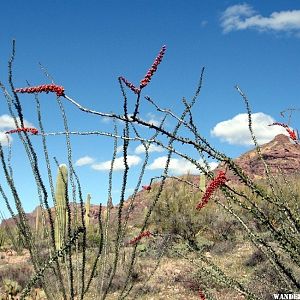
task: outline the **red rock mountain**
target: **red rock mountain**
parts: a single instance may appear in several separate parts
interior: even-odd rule
[[[291,141],[289,137],[283,134],[278,134],[273,140],[268,143],[264,144],[260,146],[260,150],[262,157],[267,165],[271,174],[278,174],[280,169],[283,174],[290,175],[299,175],[300,169],[300,145],[295,143]],[[265,168],[263,163],[258,154],[256,149],[247,152],[234,160],[235,163],[241,167],[248,176],[255,180],[265,178]],[[237,177],[229,170],[226,177],[233,181],[237,181]],[[217,171],[224,168],[224,164],[222,163],[214,170]]]

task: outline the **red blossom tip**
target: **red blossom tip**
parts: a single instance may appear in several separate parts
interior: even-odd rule
[[[5,134],[8,134],[20,132],[29,132],[34,135],[38,134],[38,130],[35,128],[30,128],[22,127],[24,128],[19,128],[10,130],[5,132]]]
[[[143,190],[150,191],[151,190],[151,186],[149,185],[145,185],[147,186],[142,186]]]
[[[203,290],[199,290],[199,299],[202,300],[206,300],[205,295],[202,291]]]
[[[121,76],[120,75],[119,80],[123,81],[126,86],[132,90],[135,94],[139,94],[140,93],[140,89],[135,87],[134,85],[125,78]]]
[[[60,96],[64,96],[64,87],[53,84],[49,84],[47,85],[43,85],[31,87],[21,88],[15,89],[15,92],[18,93],[39,93],[44,92],[48,93],[51,92],[55,92],[58,97]]]
[[[269,126],[276,125],[284,127],[288,133],[290,138],[294,141],[297,141],[298,137],[297,139],[297,135],[295,131],[290,129],[289,126],[283,123],[280,123],[276,122],[268,125]]]
[[[128,244],[132,245],[135,244],[144,237],[149,237],[153,234],[149,231],[145,231],[139,234],[139,235],[128,242]]]
[[[165,44],[161,49],[158,55],[154,61],[154,62],[151,67],[147,72],[143,79],[140,82],[140,89],[141,89],[148,85],[148,84],[151,80],[152,77],[156,71],[158,66],[161,62],[165,53],[166,49],[166,48]]]
[[[219,172],[215,179],[211,182],[203,195],[201,200],[196,207],[196,209],[200,210],[201,209],[207,204],[213,192],[221,186],[225,184],[228,179],[226,178],[225,173],[224,171],[219,171]]]
[[[288,128],[286,129],[289,134],[289,136],[292,140],[296,141],[297,140],[297,136],[295,131],[293,130],[292,132],[292,130]]]

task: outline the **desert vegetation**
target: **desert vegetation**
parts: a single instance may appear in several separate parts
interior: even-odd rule
[[[4,201],[15,224],[10,224],[3,218],[0,235],[1,258],[3,262],[0,271],[1,299],[219,299],[271,299],[272,294],[282,292],[296,292],[300,290],[300,256],[299,177],[295,173],[293,178],[281,173],[275,176],[264,159],[252,130],[251,111],[249,101],[239,86],[235,87],[245,104],[249,119],[249,126],[258,156],[264,166],[265,180],[254,181],[229,157],[212,147],[201,134],[194,122],[193,109],[201,93],[205,69],[201,70],[200,79],[192,99],[181,99],[182,113],[178,115],[170,109],[160,107],[159,102],[143,94],[166,54],[167,47],[163,46],[150,68],[137,86],[124,77],[118,77],[123,103],[123,114],[107,113],[88,108],[69,96],[64,87],[51,82],[43,85],[18,88],[14,85],[13,70],[15,55],[15,41],[8,65],[8,85],[0,84],[9,111],[17,128],[6,132],[7,136],[14,135],[19,138],[24,148],[24,159],[29,161],[35,181],[40,203],[35,213],[35,222],[29,222],[19,190],[23,187],[16,185],[11,164],[11,145],[8,137],[8,147],[0,146],[1,171],[3,179],[0,183],[1,201]],[[106,205],[99,204],[97,211],[91,209],[91,195],[83,195],[79,177],[74,168],[71,135],[109,137],[114,140]],[[64,126],[64,132],[50,134],[64,136],[67,150],[64,163],[52,158],[47,145],[49,134],[43,121],[43,107],[39,99],[40,93],[50,93],[58,106]],[[65,108],[68,104],[84,113],[112,119],[114,126],[110,132],[93,131],[87,132],[77,132],[70,130]],[[129,143],[139,141],[145,149],[145,157],[133,193],[127,201],[125,198],[129,168],[127,159]],[[165,166],[161,176],[142,186],[149,155],[148,151],[151,144],[162,147],[168,152]],[[122,178],[121,196],[117,205],[112,204],[112,184],[117,148],[122,143],[124,167]],[[200,176],[187,175],[179,177],[169,175],[169,165],[172,154],[186,159],[199,169]],[[39,122],[39,128],[25,127],[22,94],[32,94]],[[144,101],[163,116],[159,125],[147,122],[138,116]],[[297,134],[289,128],[289,124],[274,123],[269,125],[285,127],[294,147],[299,147]],[[221,169],[211,171],[208,162],[209,156],[219,161]],[[38,157],[34,139],[41,139],[44,156]],[[149,139],[140,135],[139,126],[147,127],[152,135]],[[171,119],[177,123],[171,131],[165,125],[166,119]],[[198,156],[192,157],[184,152],[184,147],[193,149]],[[135,99],[133,112],[128,110],[128,97]],[[228,172],[232,172],[240,182],[235,183],[227,178]],[[46,176],[41,171],[41,163],[47,166]],[[53,199],[54,209],[49,206],[49,199]],[[47,81],[51,76],[44,69]],[[198,162],[198,157],[203,158],[203,165]],[[51,170],[54,165],[57,171],[55,175]]]

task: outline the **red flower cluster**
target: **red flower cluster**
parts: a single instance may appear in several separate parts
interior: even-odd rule
[[[135,244],[144,237],[148,237],[152,235],[150,231],[145,231],[143,232],[133,239],[129,241],[130,246],[131,245]]]
[[[144,88],[150,81],[153,75],[156,71],[158,66],[161,62],[166,50],[166,46],[164,45],[160,51],[154,62],[151,67],[148,71],[144,77],[140,82],[140,89]]]
[[[119,79],[123,81],[125,85],[131,89],[135,94],[139,94],[140,93],[140,89],[135,87],[132,83],[125,79],[124,77],[120,76]]]
[[[145,185],[147,186],[142,186],[143,190],[150,191],[151,190],[151,186],[149,185]]]
[[[294,130],[292,131],[291,129],[287,128],[286,129],[289,134],[289,136],[292,140],[297,141],[297,136],[295,131]]]
[[[7,131],[4,133],[9,134],[19,132],[29,132],[33,134],[34,135],[38,134],[38,130],[35,128],[28,128],[22,127],[24,128],[19,128]]]
[[[224,171],[220,171],[215,179],[210,183],[203,196],[201,200],[197,206],[196,205],[196,209],[200,210],[202,208],[207,204],[210,197],[215,190],[221,186],[224,185],[227,180],[226,176]]]
[[[21,88],[15,89],[15,92],[18,93],[36,93],[47,92],[45,93],[51,92],[55,92],[57,96],[64,96],[64,87],[55,85],[56,84],[49,84],[47,85],[42,85],[33,87]]]
[[[288,125],[281,123],[276,123],[278,122],[267,125],[269,126],[278,125],[284,127],[288,133],[290,138],[295,141],[297,141],[298,140],[296,132],[294,130],[292,131],[288,126]]]
[[[199,298],[202,300],[206,300],[205,295],[202,291],[203,290],[199,290]]]
[[[139,94],[141,91],[141,89],[145,87],[150,82],[153,75],[156,71],[158,66],[161,62],[166,50],[166,46],[164,45],[160,51],[154,62],[151,67],[148,71],[144,77],[140,82],[140,87],[138,88],[133,84],[123,77],[121,76],[120,75],[119,80],[123,81],[125,85],[131,89],[135,94]]]

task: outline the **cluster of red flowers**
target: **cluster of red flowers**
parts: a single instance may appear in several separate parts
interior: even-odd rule
[[[276,122],[268,125],[269,126],[278,125],[284,127],[288,133],[290,138],[294,141],[297,141],[298,140],[296,132],[294,130],[292,131],[289,127],[289,126],[283,123],[280,123]]]
[[[205,295],[200,288],[199,293],[199,298],[202,300],[206,300]]]
[[[147,186],[142,186],[143,190],[150,191],[151,190],[151,186],[149,185],[145,185]]]
[[[7,131],[4,133],[9,134],[19,132],[29,132],[33,134],[34,135],[38,134],[38,130],[35,128],[28,128],[22,127],[24,128],[19,128]]]
[[[166,46],[164,45],[160,51],[154,62],[151,67],[148,71],[144,77],[140,82],[140,89],[144,88],[150,81],[153,75],[156,71],[158,66],[161,62],[166,50]]]
[[[118,78],[123,81],[126,86],[132,90],[135,94],[139,94],[141,91],[141,89],[145,87],[150,82],[153,75],[157,70],[158,65],[160,64],[164,55],[166,50],[166,46],[164,45],[160,51],[154,62],[151,67],[148,71],[144,77],[140,82],[140,87],[138,88],[133,84],[123,77],[121,76]]]
[[[55,85],[56,84],[49,84],[47,85],[42,85],[33,87],[21,88],[15,89],[15,92],[18,93],[36,93],[47,92],[45,93],[51,92],[55,92],[57,96],[64,96],[64,87]]]
[[[133,84],[123,77],[121,76],[118,78],[123,81],[125,85],[131,89],[135,94],[139,94],[140,93],[140,89],[135,87]]]
[[[297,140],[297,135],[295,131],[294,130],[292,131],[291,129],[287,128],[286,129],[289,134],[289,136],[292,140],[297,141],[298,139]]]
[[[129,241],[130,246],[131,245],[135,244],[144,237],[150,237],[152,235],[150,231],[145,231],[143,232],[133,239]]]
[[[205,206],[207,204],[210,197],[215,190],[221,186],[224,185],[227,180],[226,176],[224,171],[220,171],[215,179],[210,183],[203,196],[201,200],[196,207],[196,209],[200,209],[199,210]]]

